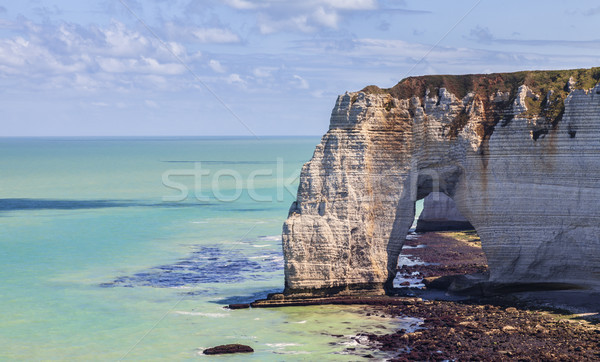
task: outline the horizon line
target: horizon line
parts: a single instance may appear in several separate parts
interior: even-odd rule
[[[256,138],[255,136],[249,135],[98,135],[36,135],[32,136],[24,135],[19,135],[17,136],[0,136],[0,139],[16,139],[20,138],[22,139],[27,138],[31,139],[34,138],[38,139],[49,138],[122,138]],[[288,135],[282,134],[280,135],[257,135],[260,137],[270,138],[277,137],[320,137],[324,134],[320,134]]]

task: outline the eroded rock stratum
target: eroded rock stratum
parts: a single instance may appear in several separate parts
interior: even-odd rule
[[[478,231],[490,268],[490,281],[502,283],[566,283],[596,287],[600,285],[600,87],[600,68],[565,71],[543,71],[480,75],[411,77],[384,91],[372,85],[360,91],[339,96],[332,112],[329,130],[316,148],[312,159],[303,166],[297,198],[283,227],[283,247],[285,259],[285,285],[287,294],[350,293],[354,291],[380,293],[395,275],[397,258],[408,230],[414,220],[414,202],[433,191],[441,191],[454,199],[459,210]]]

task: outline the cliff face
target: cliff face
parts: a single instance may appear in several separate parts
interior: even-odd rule
[[[414,201],[438,190],[453,198],[459,210],[476,228],[488,259],[492,282],[551,282],[600,285],[600,179],[600,84],[600,68],[584,70],[455,76],[408,77],[392,89],[384,90],[371,86],[358,93],[347,93],[339,97],[332,112],[330,127],[311,159],[303,168],[297,198],[283,227],[286,293],[349,293],[356,291],[378,293],[394,278],[398,255],[407,232],[414,219]]]
[[[416,232],[440,231],[453,230],[461,230],[474,229],[470,223],[458,210],[453,200],[444,193],[434,191],[424,198],[423,206],[423,210],[418,219],[416,228]]]

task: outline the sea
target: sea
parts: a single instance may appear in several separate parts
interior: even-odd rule
[[[319,137],[217,137],[123,138],[0,138],[0,360],[159,360],[230,360],[234,361],[359,360],[369,353],[377,358],[387,357],[369,350],[362,333],[388,333],[414,325],[414,320],[367,316],[359,306],[321,306],[231,310],[224,307],[231,303],[246,303],[283,290],[283,260],[281,246],[281,228],[296,194],[301,166],[310,159]],[[208,357],[201,352],[208,347],[232,343],[247,344],[256,351],[251,354]]]

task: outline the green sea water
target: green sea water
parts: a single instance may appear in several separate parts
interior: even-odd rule
[[[367,352],[357,336],[362,332],[389,332],[403,327],[403,321],[364,316],[359,307],[320,306],[230,311],[222,307],[230,303],[251,301],[284,288],[280,232],[297,187],[300,168],[311,157],[317,138],[128,138],[0,139],[0,360],[240,360],[357,360]],[[204,348],[227,343],[245,343],[256,349],[254,354],[241,356],[206,357],[201,353]],[[347,355],[349,346],[356,348],[356,355]]]

